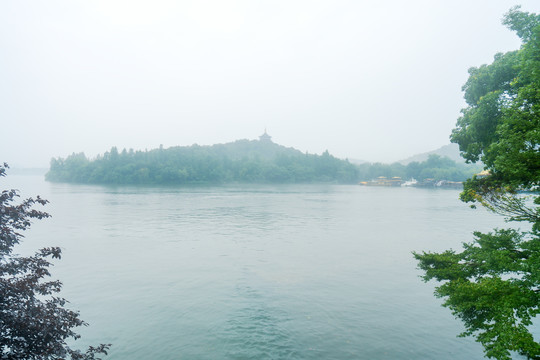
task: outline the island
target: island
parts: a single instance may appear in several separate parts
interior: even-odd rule
[[[93,184],[177,185],[243,183],[319,183],[387,185],[397,186],[410,184],[412,178],[418,186],[436,186],[436,184],[449,184],[453,187],[461,187],[461,182],[482,170],[480,166],[455,162],[447,157],[431,153],[425,162],[413,161],[406,164],[396,162],[391,164],[373,163],[356,164],[346,159],[339,159],[326,151],[319,155],[306,153],[273,142],[271,136],[266,131],[256,140],[239,140],[225,144],[180,146],[140,151],[112,148],[103,154],[89,160],[84,153],[75,153],[65,158],[53,158],[45,180],[59,182]]]
[[[274,143],[266,131],[256,140],[239,140],[229,143],[206,146],[180,146],[141,151],[125,150],[120,151],[115,147],[94,159],[88,159],[84,153],[73,154],[64,159],[56,158],[51,159],[50,169],[46,175],[46,180],[53,182],[62,182],[96,184],[203,184],[244,183],[300,183],[323,182],[350,184],[358,182],[358,167],[346,160],[338,159],[326,151],[320,155],[306,153]]]

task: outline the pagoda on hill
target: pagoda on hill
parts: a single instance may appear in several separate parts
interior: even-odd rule
[[[260,137],[259,135],[259,140],[262,142],[272,142],[271,138],[272,137],[268,135],[266,130],[265,128],[264,135],[263,133]]]

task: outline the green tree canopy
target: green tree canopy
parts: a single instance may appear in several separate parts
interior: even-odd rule
[[[52,159],[50,169],[46,176],[48,181],[107,184],[171,184],[175,185],[194,184],[215,184],[233,182],[264,183],[295,183],[318,182],[355,183],[358,179],[358,168],[346,160],[338,159],[326,152],[321,155],[308,154],[267,141],[257,141],[239,140],[232,143],[207,146],[172,147],[167,149],[162,147],[148,151],[119,151],[115,146],[108,152],[92,160],[87,159],[83,153],[73,154],[65,159]]]
[[[502,23],[516,32],[523,42],[520,50],[496,55],[492,64],[469,69],[469,78],[463,88],[467,104],[452,133],[451,140],[459,145],[463,157],[470,162],[483,161],[487,176],[474,176],[466,182],[461,197],[466,202],[478,202],[495,212],[506,216],[507,220],[524,221],[530,223],[530,231],[520,232],[511,229],[495,230],[487,234],[476,232],[473,242],[465,244],[462,253],[451,250],[440,253],[423,252],[414,254],[425,274],[423,279],[443,282],[436,289],[436,296],[444,298],[444,303],[465,325],[463,336],[473,336],[484,346],[486,357],[509,360],[514,351],[531,359],[540,359],[540,345],[529,330],[540,310],[540,200],[539,194],[540,176],[540,15],[520,11],[516,6],[505,15]]]
[[[17,204],[18,191],[13,189],[1,191],[0,196],[0,359],[37,359],[41,360],[58,359],[87,360],[99,359],[98,354],[107,354],[108,345],[103,344],[96,347],[91,347],[85,352],[73,349],[68,345],[68,341],[81,337],[73,328],[88,325],[79,318],[79,313],[66,307],[67,300],[57,296],[62,286],[60,281],[46,281],[50,274],[49,270],[51,258],[61,258],[61,249],[57,247],[42,248],[32,256],[21,256],[16,254],[14,249],[23,238],[22,232],[29,228],[32,221],[50,217],[48,213],[35,209],[35,205],[45,205],[48,201],[41,198],[28,198]],[[8,165],[0,163],[0,178],[4,177]]]
[[[464,109],[451,136],[452,141],[459,144],[463,157],[469,161],[475,162],[481,160],[491,172],[490,185],[496,184],[523,189],[535,189],[540,181],[540,53],[540,15],[525,13],[515,7],[506,14],[503,23],[517,32],[524,42],[521,50],[496,55],[493,64],[469,69],[470,76],[463,88],[468,106]]]

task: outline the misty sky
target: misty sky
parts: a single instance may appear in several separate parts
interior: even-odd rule
[[[0,161],[10,163],[14,167],[47,167],[51,157],[64,157],[74,152],[85,152],[90,158],[112,147],[140,150],[180,145],[225,143],[239,139],[256,139],[266,128],[275,142],[311,153],[320,153],[327,149],[336,157],[389,162],[434,149],[449,143],[448,137],[464,104],[461,91],[469,67],[491,62],[494,54],[519,48],[519,39],[501,24],[501,18],[513,5],[521,4],[524,11],[540,12],[540,1],[473,0],[317,1],[138,1],[130,0],[76,1],[6,0],[0,2]]]

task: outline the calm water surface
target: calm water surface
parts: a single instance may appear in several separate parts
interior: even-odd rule
[[[421,282],[411,251],[459,248],[462,241],[471,241],[473,229],[485,231],[504,224],[499,217],[481,210],[473,210],[458,200],[458,191],[405,188],[385,188],[327,185],[242,186],[175,188],[106,187],[45,183],[41,177],[7,176],[2,185],[20,188],[25,196],[40,194],[52,202],[46,208],[54,217],[35,223],[20,249],[22,253],[44,246],[58,245],[64,249],[64,257],[54,266],[53,275],[64,282],[63,294],[91,326],[80,331],[84,338],[74,343],[80,345],[113,342],[109,359],[475,359],[483,359],[482,348],[470,339],[456,338],[462,327],[432,294],[435,284]]]

